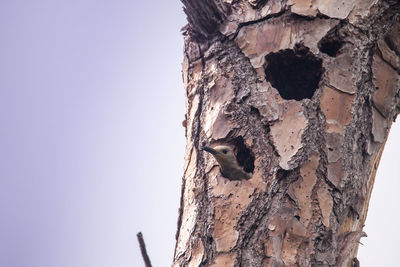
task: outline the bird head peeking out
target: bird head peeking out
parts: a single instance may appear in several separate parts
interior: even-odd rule
[[[243,166],[240,165],[237,159],[237,156],[235,152],[234,146],[230,145],[216,145],[211,147],[209,146],[203,146],[203,150],[212,154],[219,164],[221,170],[221,174],[226,178],[230,180],[243,180],[243,179],[247,180],[252,177],[252,173],[245,171]]]

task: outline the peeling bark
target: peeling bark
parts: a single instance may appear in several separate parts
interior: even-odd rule
[[[203,0],[182,0],[189,24],[184,27],[185,43],[183,67],[187,111],[185,120],[187,141],[181,201],[173,266],[354,266],[359,264],[356,258],[359,240],[364,235],[363,230],[376,171],[391,124],[400,110],[400,5],[399,1],[365,0]],[[224,178],[215,159],[200,148],[214,142],[225,142],[238,146],[249,155],[255,158],[252,179],[233,181]]]

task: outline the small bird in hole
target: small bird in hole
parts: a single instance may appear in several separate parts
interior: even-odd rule
[[[251,178],[253,174],[244,170],[244,167],[239,164],[236,156],[234,152],[234,148],[229,145],[216,145],[212,147],[208,146],[204,146],[203,149],[213,155],[214,158],[216,159],[220,166],[221,174],[226,178],[230,180],[243,180],[243,179],[247,180]]]

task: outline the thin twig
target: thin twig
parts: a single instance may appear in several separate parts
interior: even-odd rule
[[[142,233],[140,231],[137,235],[138,240],[142,256],[146,267],[152,267],[149,257],[146,250],[145,244]]]

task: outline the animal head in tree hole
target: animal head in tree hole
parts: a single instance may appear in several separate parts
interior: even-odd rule
[[[203,146],[203,150],[213,155],[213,156],[217,161],[219,163],[222,176],[231,180],[239,180],[246,179],[246,180],[251,178],[254,170],[254,157],[249,149],[245,145],[242,137],[238,137],[230,140],[220,140],[206,146]]]

